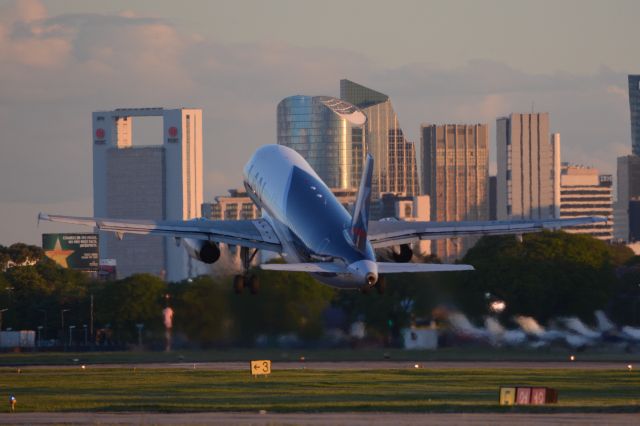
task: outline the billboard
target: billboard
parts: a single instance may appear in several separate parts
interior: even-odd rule
[[[98,271],[99,263],[99,253],[98,234],[94,233],[60,233],[56,234],[42,234],[42,245],[45,255],[50,258],[63,267],[87,271]]]

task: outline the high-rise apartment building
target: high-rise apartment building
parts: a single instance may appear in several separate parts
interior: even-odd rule
[[[489,219],[489,141],[488,124],[447,124],[445,125],[421,125],[422,179],[422,191],[430,196],[431,221],[480,221]],[[448,260],[459,258],[474,244],[477,239],[468,238],[433,240],[432,251],[441,258]]]
[[[611,241],[613,237],[613,211],[612,188],[612,175],[599,175],[597,169],[583,166],[571,166],[563,163],[561,170],[561,195],[560,218],[569,219],[586,216],[600,216],[608,218],[608,223],[596,223],[564,228],[566,232],[591,235],[605,241]]]
[[[635,155],[640,155],[640,75],[628,75],[628,89],[630,112],[630,119],[632,142],[632,153]]]
[[[303,156],[324,182],[332,189],[352,189],[358,187],[366,152],[364,130],[366,117],[361,110],[346,101],[326,96],[298,96],[285,97],[277,106],[277,143],[294,149]]]
[[[92,113],[93,141],[93,167],[94,217],[167,220],[183,220],[199,217],[202,200],[202,109],[125,108],[108,111],[101,111]],[[174,282],[197,274],[195,261],[187,257],[186,252],[172,241],[166,241],[164,237],[127,235],[120,241],[110,233],[100,233],[100,258],[105,259],[116,259],[118,276],[122,277],[137,273],[153,273]],[[162,117],[163,138],[157,146],[135,146],[133,139],[133,119],[141,117]]]
[[[519,114],[515,113],[508,116],[497,119],[496,135],[497,143],[497,208],[496,212],[498,220],[515,219],[542,219],[559,217],[560,195],[560,134],[549,135],[549,113],[541,113]]]
[[[382,193],[391,193],[411,196],[418,195],[419,188],[415,149],[414,143],[406,140],[395,112],[388,96],[343,78],[340,82],[340,97],[362,109],[367,116],[366,131],[366,141],[367,151],[374,156],[373,189],[373,198],[378,199]]]

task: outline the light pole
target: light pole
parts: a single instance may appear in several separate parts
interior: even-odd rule
[[[0,309],[0,331],[2,331],[2,321],[3,313],[7,311],[9,309],[7,308],[2,308],[4,309]]]
[[[37,342],[36,346],[39,347],[41,347],[42,334],[43,326],[41,325],[40,324],[37,328],[38,333],[37,336]]]
[[[61,325],[63,345],[64,345],[64,313],[70,311],[70,309],[61,309]]]
[[[75,325],[71,325],[67,328],[69,328],[69,346],[72,346],[72,330],[76,328],[76,326]]]
[[[38,311],[43,313],[44,314],[44,318],[43,331],[41,334],[41,339],[44,338],[46,339],[47,323],[47,310],[43,309],[38,309]]]
[[[88,343],[87,336],[87,324],[83,324],[84,336],[84,346],[87,346],[87,341]]]
[[[138,344],[139,348],[142,348],[142,331],[144,327],[144,324],[140,323],[136,324],[136,325],[138,332]]]
[[[0,335],[1,337],[2,327],[2,321],[3,313],[7,311],[9,309],[7,308],[4,308],[0,309]],[[2,340],[0,336],[0,344]]]

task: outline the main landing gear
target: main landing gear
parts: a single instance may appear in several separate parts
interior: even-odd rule
[[[242,264],[243,274],[237,275],[234,276],[233,284],[234,290],[236,294],[242,294],[245,287],[249,288],[250,292],[254,295],[258,293],[260,284],[257,276],[253,274],[249,274],[248,272],[251,263],[255,257],[259,249],[255,249],[251,252],[250,248],[241,247],[240,254]]]

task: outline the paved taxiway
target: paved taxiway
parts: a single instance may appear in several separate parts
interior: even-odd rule
[[[167,425],[171,424],[190,425],[254,425],[258,426],[289,425],[307,425],[311,426],[328,425],[373,426],[392,424],[396,426],[413,425],[516,425],[634,425],[638,424],[640,414],[567,413],[550,414],[510,413],[467,413],[461,414],[439,413],[287,413],[249,413],[217,412],[213,413],[173,413],[169,414],[155,413],[0,413],[0,424],[118,424]]]

